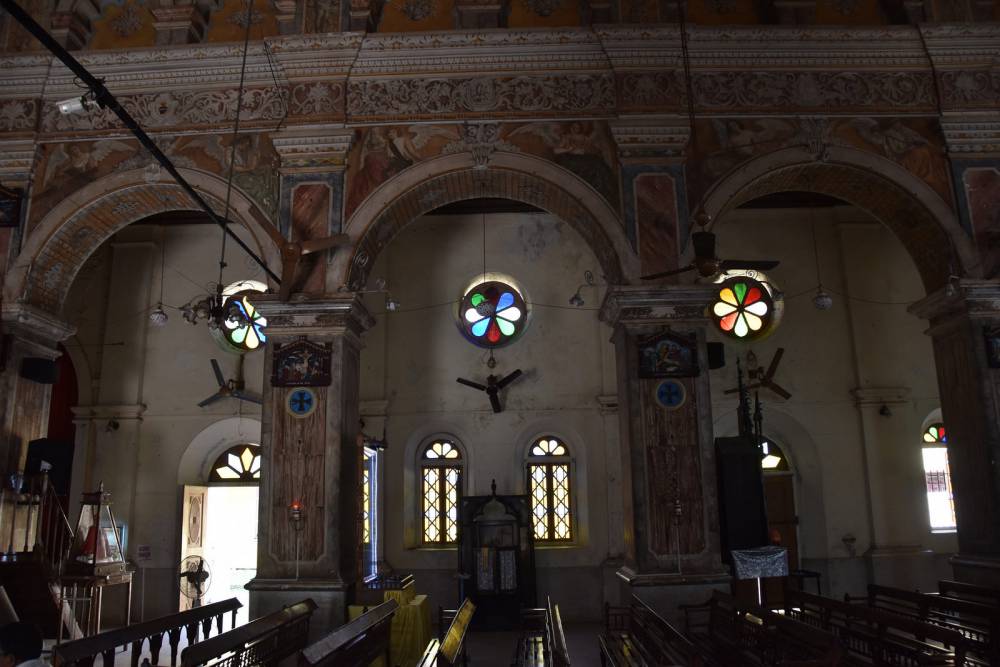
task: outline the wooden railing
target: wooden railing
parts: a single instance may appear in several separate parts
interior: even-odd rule
[[[308,635],[310,619],[317,606],[313,599],[306,599],[271,614],[185,649],[181,655],[181,667],[192,667],[211,664],[215,667],[243,667],[247,665],[274,665],[305,647]]]
[[[399,606],[395,600],[389,600],[363,614],[354,620],[340,627],[302,651],[299,658],[299,667],[363,667],[384,656],[386,665],[392,665],[389,647],[392,619]]]
[[[170,650],[170,666],[176,665],[178,649],[182,631],[186,631],[187,645],[197,644],[201,638],[207,639],[211,634],[213,622],[217,633],[222,633],[225,614],[231,613],[231,627],[235,627],[237,610],[243,605],[235,598],[113,630],[62,644],[53,648],[53,662],[56,667],[92,667],[99,655],[103,660],[103,667],[113,667],[116,654],[120,648],[131,648],[130,665],[137,667],[148,643],[150,664],[157,665],[165,634],[167,636]]]
[[[55,492],[49,481],[47,472],[22,478],[20,487],[15,489],[5,485],[0,496],[0,548],[3,560],[14,560],[28,554],[44,562],[52,573],[58,572],[60,566],[68,556],[74,533]]]

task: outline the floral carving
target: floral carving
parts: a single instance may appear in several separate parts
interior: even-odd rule
[[[943,72],[940,76],[939,81],[941,87],[942,101],[949,106],[994,106],[1000,99],[1000,73],[992,73],[988,71],[951,70]]]
[[[110,23],[113,30],[119,35],[123,37],[127,37],[138,31],[142,25],[142,18],[135,4],[131,3],[124,6],[120,14]]]
[[[342,84],[322,82],[314,84],[302,84],[293,86],[290,97],[290,112],[294,115],[325,115],[342,113],[344,102],[343,98],[344,94]]]
[[[533,76],[463,79],[409,79],[354,81],[349,84],[347,111],[352,115],[366,117],[463,115],[471,112],[484,113],[546,113],[570,111],[610,111],[614,105],[614,93],[611,77],[607,75],[576,75],[572,76]]]
[[[248,13],[242,10],[232,14],[227,18],[227,22],[238,26],[244,29],[248,28],[248,21],[250,26],[259,24],[263,19],[263,15],[255,8]]]
[[[431,15],[435,8],[433,0],[406,0],[402,8],[404,14],[412,21],[419,21],[425,19]]]
[[[0,131],[30,130],[34,128],[37,110],[37,100],[20,99],[0,101]]]

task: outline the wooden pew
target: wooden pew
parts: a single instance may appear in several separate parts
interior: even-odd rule
[[[881,609],[826,598],[798,591],[788,590],[785,603],[785,616],[834,633],[843,644],[851,664],[896,665],[967,665],[967,641],[961,634],[953,630],[920,621]]]
[[[392,665],[390,651],[390,635],[392,618],[399,606],[395,600],[389,600],[363,614],[354,620],[342,626],[303,650],[299,657],[299,667],[365,667],[380,656],[385,656],[385,665]]]
[[[181,655],[181,667],[195,667],[201,665],[211,665],[215,667],[241,667],[247,665],[275,665],[306,646],[310,619],[317,606],[312,599],[307,599],[185,649]]]
[[[961,633],[968,641],[966,647],[973,663],[1000,664],[1000,608],[975,602],[937,595],[932,595],[878,585],[868,585],[868,596],[860,597],[845,596],[845,602],[862,602],[873,608],[881,609],[923,622],[951,629]]]
[[[941,580],[938,584],[938,595],[945,597],[954,598],[1000,608],[1000,590],[996,589],[983,587],[967,583],[948,580]]]
[[[55,646],[52,650],[53,662],[56,667],[92,667],[97,657],[101,656],[104,667],[113,667],[118,648],[131,647],[130,665],[137,667],[148,642],[150,664],[158,665],[164,635],[167,635],[170,652],[170,666],[176,665],[177,654],[182,631],[186,631],[187,645],[197,644],[200,639],[210,638],[214,621],[217,633],[222,633],[225,614],[231,613],[231,627],[235,627],[236,612],[242,605],[236,598],[108,631]]]
[[[619,607],[605,606],[605,630],[599,637],[602,666],[607,667],[620,667],[628,665],[687,665],[691,667],[700,667],[705,663],[700,653],[688,638],[663,619],[638,597],[633,596],[629,607]]]
[[[707,665],[801,665],[842,665],[846,653],[839,640],[831,632],[819,629],[753,605],[739,605],[731,595],[716,590],[707,605],[686,605],[687,627],[691,628],[689,636]]]
[[[547,599],[547,607],[539,609],[522,610],[522,631],[517,644],[513,664],[519,667],[540,667],[545,666],[568,667],[570,663],[569,654],[561,621],[558,605],[553,605],[551,599]]]
[[[467,658],[465,650],[465,638],[476,606],[467,598],[454,615],[446,633],[441,640],[433,639],[428,645],[417,667],[449,667],[459,664],[467,665]]]

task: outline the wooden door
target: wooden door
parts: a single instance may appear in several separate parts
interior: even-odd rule
[[[184,486],[182,512],[182,525],[180,563],[190,556],[204,556],[204,533],[207,505],[207,486],[192,486]],[[193,607],[195,600],[187,596],[183,593],[179,593],[179,611],[185,611]],[[178,587],[181,581],[178,576]]]
[[[798,536],[797,532],[798,520],[795,504],[793,474],[779,474],[764,475],[764,486],[767,509],[769,535],[772,542],[774,537],[779,537],[780,545],[788,549],[788,563],[790,571],[799,568]]]

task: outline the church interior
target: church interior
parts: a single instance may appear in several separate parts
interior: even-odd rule
[[[180,664],[426,667],[433,665],[1000,665],[1000,1],[971,0],[0,0],[0,624],[20,619],[39,626],[52,665]]]

